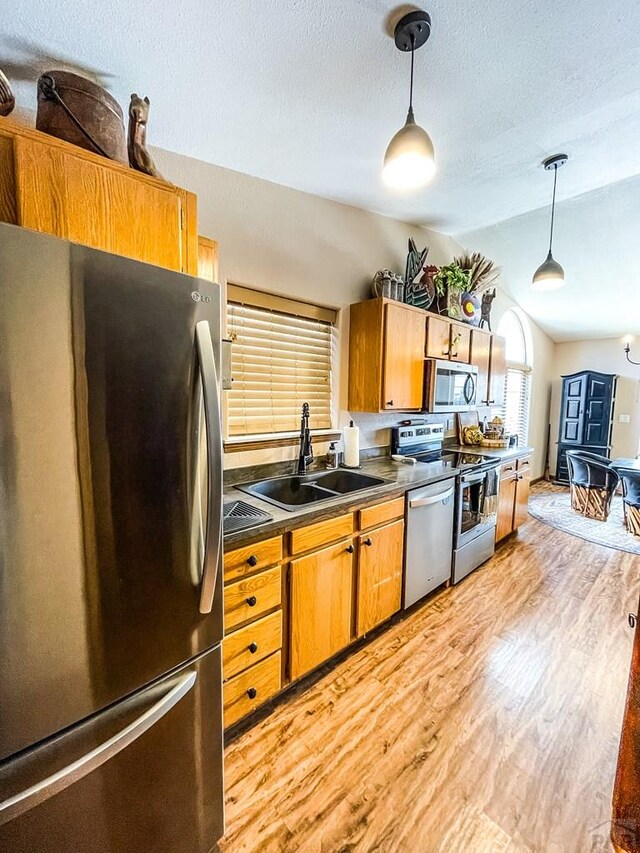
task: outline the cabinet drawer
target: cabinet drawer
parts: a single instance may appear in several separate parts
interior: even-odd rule
[[[510,478],[514,475],[517,469],[517,462],[518,461],[514,460],[509,462],[503,463],[500,467],[500,478],[501,480]]]
[[[224,683],[223,688],[224,718],[224,727],[228,727],[256,708],[278,692],[281,687],[281,655],[278,650],[272,655],[234,678]]]
[[[234,627],[250,620],[254,620],[274,608],[280,606],[281,600],[281,567],[278,566],[229,585],[224,590],[225,631],[229,631]]]
[[[280,536],[235,549],[224,554],[224,577],[226,582],[240,578],[280,562],[282,558],[282,538]]]
[[[364,508],[359,511],[359,528],[363,530],[404,516],[404,511],[405,503],[404,496],[396,499]]]
[[[230,678],[247,669],[280,649],[282,645],[282,611],[280,610],[228,634],[223,641],[223,672],[225,680]]]
[[[353,513],[349,513],[294,530],[290,533],[291,539],[291,553],[296,554],[323,546],[352,534],[354,529]]]
[[[517,460],[517,469],[519,472],[529,470],[531,469],[531,456],[526,456],[528,457],[523,457]]]

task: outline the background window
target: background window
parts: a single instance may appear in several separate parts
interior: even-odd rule
[[[232,341],[232,389],[226,394],[228,436],[275,434],[299,430],[301,405],[308,401],[311,409],[311,425],[314,430],[332,427],[332,373],[336,348],[335,311],[236,286],[228,285],[227,332]]]
[[[507,368],[505,384],[504,406],[500,414],[504,421],[506,432],[518,435],[520,444],[526,445],[528,441],[531,386],[531,347],[527,345],[527,336],[523,323],[525,322],[514,309],[510,309],[501,317],[497,333],[506,339],[506,352]]]

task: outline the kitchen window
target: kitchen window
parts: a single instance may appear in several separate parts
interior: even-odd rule
[[[531,345],[525,318],[515,309],[509,309],[503,316],[498,327],[498,334],[506,338],[506,355],[507,367],[505,383],[504,405],[500,413],[505,423],[505,431],[510,434],[517,434],[520,445],[526,445],[528,441],[531,388]]]
[[[304,402],[310,403],[312,431],[330,431],[333,424],[333,403],[334,365],[336,350],[336,311],[327,308],[272,295],[229,284],[227,296],[227,333],[232,341],[232,387],[226,396],[227,438],[242,437],[262,438],[295,436],[299,433],[301,407]]]

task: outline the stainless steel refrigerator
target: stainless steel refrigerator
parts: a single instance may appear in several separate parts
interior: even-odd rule
[[[0,849],[8,853],[198,853],[211,850],[223,832],[223,764],[221,675],[222,601],[222,453],[220,419],[220,293],[217,285],[7,225],[0,225]]]

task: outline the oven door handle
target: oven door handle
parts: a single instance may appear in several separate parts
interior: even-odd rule
[[[480,472],[482,473],[464,475],[460,481],[461,485],[472,484],[478,483],[483,481],[486,477],[487,471]]]
[[[413,509],[418,507],[430,505],[441,501],[445,501],[453,495],[454,491],[454,486],[445,491],[434,496],[430,496],[422,498],[410,499],[409,503],[409,507]]]

